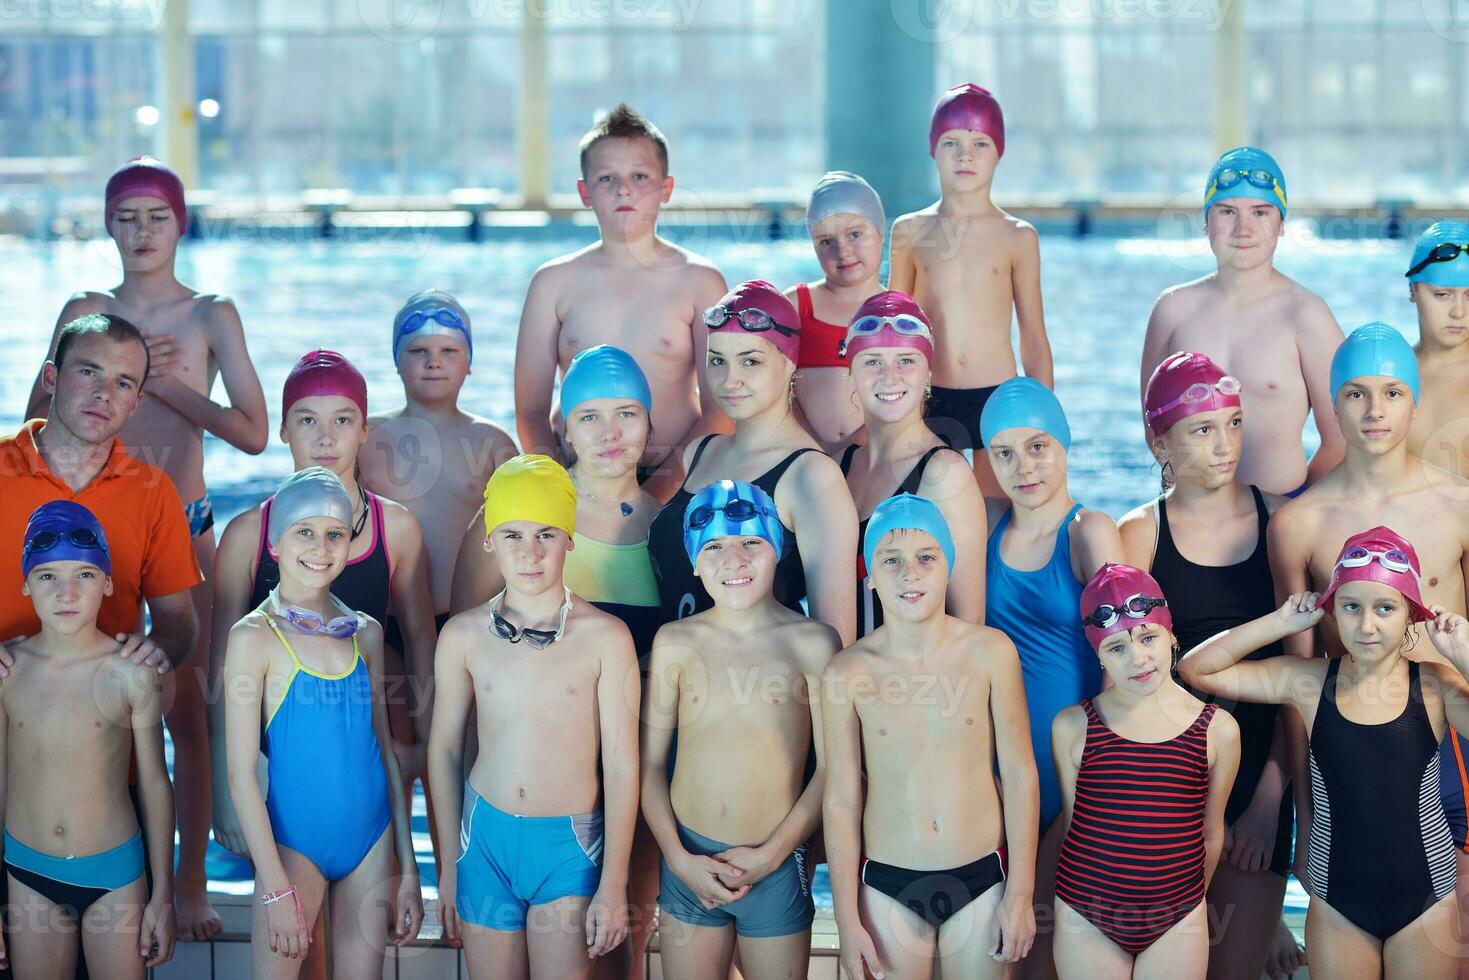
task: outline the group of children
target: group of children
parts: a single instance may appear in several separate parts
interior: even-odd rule
[[[255,865],[252,971],[259,976],[380,975],[385,944],[415,938],[424,915],[407,814],[415,780],[427,789],[443,928],[477,978],[635,977],[656,918],[665,977],[805,977],[810,950],[813,867],[828,864],[843,969],[849,977],[1255,977],[1309,962],[1321,976],[1455,976],[1459,969],[1458,873],[1469,828],[1460,727],[1469,726],[1469,624],[1464,621],[1469,504],[1453,492],[1465,449],[1445,442],[1469,360],[1469,225],[1439,222],[1419,239],[1407,276],[1422,335],[1417,351],[1384,323],[1343,335],[1324,303],[1271,265],[1288,204],[1281,168],[1254,147],[1227,152],[1208,175],[1203,213],[1218,272],[1163,294],[1152,313],[1142,356],[1142,418],[1165,489],[1118,522],[1070,496],[1071,423],[1053,388],[1034,229],[993,205],[989,190],[1005,144],[1001,107],[987,90],[963,84],[941,97],[929,132],[942,198],[888,228],[879,195],[856,174],[829,172],[814,189],[806,217],[823,279],[785,289],[757,279],[729,288],[712,264],[659,238],[655,219],[673,187],[663,135],[622,106],[583,139],[579,189],[601,228],[598,242],[539,269],[527,293],[514,368],[519,451],[508,434],[457,405],[474,354],[469,312],[439,289],[415,293],[395,316],[390,339],[407,404],[371,415],[364,375],[336,351],[307,351],[285,381],[278,428],[295,468],[268,500],[232,519],[216,547],[202,469],[203,430],[254,453],[266,444],[266,406],[233,304],[178,283],[172,261],[188,216],[179,179],[154,159],[133,160],[108,182],[107,225],[123,256],[123,284],[67,303],[29,412],[42,417],[80,337],[139,342],[147,395],[120,433],[129,448],[158,459],[179,493],[208,582],[191,592],[200,625],[194,658],[130,664],[96,622],[115,581],[109,517],[62,498],[35,509],[16,547],[40,629],[0,654],[0,781],[10,913],[4,947],[19,977],[70,976],[80,947],[94,976],[133,976],[220,928],[202,884],[207,832]],[[1286,877],[1293,869],[1312,894],[1303,956],[1280,917]],[[1308,464],[1299,436],[1313,412],[1322,444]],[[116,372],[91,353],[74,369],[110,380]],[[163,721],[175,742],[173,789],[163,764]],[[218,374],[230,404],[209,398]]]

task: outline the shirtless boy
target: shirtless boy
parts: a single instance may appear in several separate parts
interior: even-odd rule
[[[429,751],[430,789],[435,798],[443,867],[438,890],[445,936],[464,946],[471,977],[481,980],[562,980],[589,977],[593,959],[619,946],[627,932],[626,876],[637,808],[639,675],[632,640],[623,623],[576,597],[563,585],[562,569],[574,529],[576,492],[565,470],[546,456],[525,454],[500,465],[485,488],[485,531],[506,582],[505,591],[448,621],[441,636],[435,665],[436,693]],[[473,705],[479,752],[466,782],[461,771],[464,734]]]
[[[941,195],[936,204],[897,219],[891,237],[889,289],[911,294],[932,320],[939,356],[932,366],[933,385],[927,420],[931,428],[958,450],[973,450],[973,467],[985,497],[1002,496],[982,447],[978,418],[993,388],[1018,373],[1011,340],[1012,311],[1018,324],[1020,360],[1027,376],[1053,387],[1052,355],[1043,318],[1038,238],[1034,227],[994,205],[990,188],[1005,145],[1004,122],[999,104],[988,91],[969,82],[950,89],[938,100],[929,131],[930,152],[938,171]]]
[[[76,293],[62,308],[55,331],[79,315],[96,312],[120,315],[138,326],[148,342],[151,364],[147,396],[120,435],[131,454],[166,471],[184,501],[199,566],[208,574],[214,563],[213,509],[203,477],[203,436],[206,431],[237,449],[253,455],[263,452],[269,436],[264,394],[248,352],[239,313],[229,297],[202,292],[178,281],[175,274],[177,247],[188,221],[182,182],[174,172],[156,159],[141,157],[128,162],[109,178],[105,198],[105,227],[119,249],[123,281],[111,289]],[[177,899],[181,940],[205,940],[219,933],[220,920],[208,903],[204,859],[211,820],[210,758],[204,696],[207,686],[207,646],[211,635],[212,587],[208,580],[191,591],[200,626],[191,661],[165,682],[166,721],[175,747],[174,769],[180,837]],[[44,416],[48,402],[38,375],[28,404],[27,417]],[[210,400],[216,376],[222,379],[229,406]]]
[[[1267,528],[1275,590],[1282,595],[1326,590],[1342,540],[1383,523],[1417,544],[1424,601],[1462,615],[1466,605],[1466,569],[1469,565],[1469,502],[1444,492],[1449,476],[1409,453],[1408,440],[1421,387],[1415,353],[1400,333],[1382,323],[1361,326],[1347,337],[1330,362],[1330,387],[1345,444],[1345,459],[1300,497],[1275,512]],[[1458,854],[1460,908],[1469,908],[1469,855],[1464,852],[1469,820],[1465,805],[1464,760],[1469,758],[1469,745],[1451,730],[1440,747],[1440,790]],[[1286,652],[1309,657],[1318,651],[1309,632],[1286,639]],[[1329,616],[1320,627],[1320,640],[1333,655],[1344,650]],[[1296,865],[1304,864],[1302,844],[1309,829],[1309,817],[1298,819]]]
[[[8,879],[8,948],[0,943],[0,966],[12,968],[18,978],[73,976],[80,951],[92,977],[142,979],[149,968],[167,962],[174,948],[172,789],[164,761],[159,674],[112,655],[117,641],[96,629],[103,597],[112,591],[110,553],[101,525],[92,513],[74,501],[58,500],[40,506],[29,519],[22,556],[24,589],[41,621],[40,633],[11,648],[16,662],[0,691],[0,804],[4,812],[4,857]],[[139,810],[129,797],[129,758],[136,758]],[[152,888],[145,878],[145,838]]]
[[[526,452],[564,456],[553,428],[553,383],[579,350],[600,344],[610,344],[630,353],[649,380],[655,412],[643,469],[650,494],[668,500],[682,481],[680,462],[683,447],[705,433],[731,429],[710,395],[703,368],[706,333],[701,314],[727,291],[724,278],[711,262],[661,238],[655,229],[659,211],[673,190],[665,137],[655,126],[624,104],[618,106],[581,139],[579,194],[596,216],[601,236],[596,243],[546,263],[533,276],[525,299],[515,357],[515,407],[520,444]]]
[[[849,977],[928,978],[938,961],[945,977],[1000,977],[1030,950],[1036,928],[1032,899],[1039,818],[1039,793],[1018,655],[1003,633],[947,615],[943,606],[954,549],[949,529],[935,504],[905,493],[881,503],[870,520],[862,545],[871,583],[884,607],[884,625],[834,657],[821,683],[827,782],[822,813],[843,968]]]
[[[1166,356],[1179,350],[1203,353],[1243,384],[1245,412],[1252,418],[1272,420],[1272,424],[1248,427],[1236,479],[1266,492],[1295,496],[1341,461],[1343,449],[1327,382],[1329,356],[1341,341],[1341,330],[1323,299],[1273,268],[1273,257],[1284,226],[1287,203],[1285,178],[1271,155],[1253,147],[1239,147],[1222,155],[1209,173],[1204,198],[1205,231],[1217,262],[1217,272],[1166,290],[1155,303],[1148,322],[1141,365],[1140,392],[1155,369]],[[1308,465],[1300,436],[1308,413],[1313,415],[1322,442]]]
[[[686,551],[714,605],[710,610],[663,626],[654,643],[645,712],[642,793],[645,814],[662,853],[659,932],[663,970],[672,977],[726,977],[737,945],[743,972],[752,978],[805,976],[808,968],[813,907],[807,842],[820,822],[823,779],[818,681],[840,642],[834,629],[777,603],[771,593],[784,536],[774,502],[758,486],[724,479],[701,490],[689,503],[684,518]],[[675,737],[678,750],[670,778],[669,761]],[[812,752],[817,760],[813,776],[805,778]]]
[[[1406,277],[1409,281],[1409,299],[1417,308],[1419,341],[1416,347],[1421,387],[1418,407],[1408,439],[1408,451],[1447,473],[1460,497],[1469,483],[1469,377],[1469,277],[1469,259],[1460,246],[1469,244],[1469,223],[1444,220],[1429,227],[1416,242]]]

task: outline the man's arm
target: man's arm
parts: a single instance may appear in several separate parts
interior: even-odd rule
[[[1314,421],[1321,439],[1320,446],[1309,462],[1307,484],[1315,484],[1344,458],[1345,445],[1337,420],[1330,390],[1330,363],[1332,355],[1344,340],[1344,333],[1324,301],[1314,297],[1305,312],[1298,335],[1297,351]]]
[[[517,433],[524,452],[545,454],[560,459],[560,449],[551,425],[550,414],[559,360],[558,349],[560,322],[556,311],[555,266],[542,266],[533,276],[528,288],[517,337],[514,370],[514,396]]]
[[[1040,272],[1040,256],[1037,232],[1031,225],[1023,222],[1017,230],[1018,240],[1012,261],[1011,286],[1018,326],[1019,351],[1025,375],[1054,389],[1054,374],[1053,357],[1044,322]]]
[[[127,680],[141,816],[152,878],[152,886],[144,912],[139,950],[148,949],[147,965],[152,966],[165,962],[172,956],[176,936],[173,865],[174,797],[165,762],[161,681],[154,672],[138,670]],[[150,952],[156,944],[157,953]]]
[[[147,603],[151,619],[151,628],[145,638],[118,633],[119,655],[130,657],[135,664],[153,667],[161,674],[180,666],[192,652],[198,631],[198,617],[191,598],[188,590],[148,598]]]
[[[206,330],[211,354],[219,366],[229,403],[228,407],[215,403],[207,393],[201,393],[173,376],[163,376],[145,385],[145,392],[171,408],[192,423],[237,448],[252,455],[261,453],[268,443],[268,416],[263,390],[249,355],[239,314],[231,300],[218,296],[211,301],[206,314]]]

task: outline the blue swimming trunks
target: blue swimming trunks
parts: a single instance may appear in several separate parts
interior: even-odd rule
[[[186,519],[188,523],[191,537],[197,537],[213,528],[215,522],[211,497],[206,492],[202,497],[184,506]]]
[[[70,857],[48,855],[31,849],[12,836],[7,828],[3,833],[6,871],[19,882],[36,892],[48,901],[78,916],[100,898],[135,881],[145,874],[144,847],[140,830],[119,846],[95,854]]]
[[[601,811],[571,816],[531,817],[510,814],[493,807],[466,782],[461,823],[461,855],[457,863],[456,911],[462,921],[501,931],[525,930],[528,906],[546,904],[571,896],[592,896],[599,886],[603,848],[603,823]]]
[[[737,935],[758,938],[784,936],[802,932],[810,928],[814,917],[814,906],[810,887],[807,846],[803,843],[769,875],[753,886],[744,897],[712,910],[706,909],[691,889],[673,873],[665,860],[660,859],[660,877],[659,908],[682,921],[698,926],[719,927],[733,924]],[[731,849],[732,845],[724,844],[698,834],[679,824],[677,829],[684,848],[694,855],[712,855]]]

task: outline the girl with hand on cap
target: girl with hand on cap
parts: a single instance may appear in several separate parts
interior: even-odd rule
[[[1439,745],[1447,726],[1469,727],[1469,625],[1462,616],[1422,603],[1420,562],[1413,546],[1390,528],[1379,526],[1348,538],[1337,557],[1326,592],[1292,594],[1278,610],[1214,637],[1183,658],[1177,669],[1188,685],[1222,698],[1288,705],[1300,712],[1309,735],[1309,762],[1314,809],[1305,884],[1312,896],[1306,921],[1306,945],[1312,973],[1327,977],[1402,976],[1447,980],[1457,974],[1459,912],[1454,896],[1456,877],[1454,846],[1439,793]],[[1286,656],[1246,660],[1255,651],[1311,629],[1329,614],[1347,655],[1329,659]],[[1442,660],[1424,658],[1419,622]]]
[[[835,628],[845,644],[855,639],[853,570],[856,560],[856,514],[839,469],[792,414],[792,389],[801,336],[798,315],[787,299],[770,283],[757,280],[739,284],[703,315],[708,331],[706,370],[714,399],[736,425],[729,436],[710,435],[687,448],[683,461],[687,478],[651,524],[649,546],[658,579],[663,622],[671,621],[711,608],[712,601],[690,567],[683,549],[683,514],[694,493],[719,479],[736,479],[758,486],[775,501],[787,541],[777,567],[774,597],[798,611],[807,598],[811,616]]]
[[[1104,513],[1087,509],[1070,497],[1067,481],[1067,455],[1071,445],[1071,430],[1060,402],[1049,388],[1029,377],[1016,377],[999,385],[986,404],[979,422],[985,451],[1006,499],[986,499],[990,531],[986,547],[985,623],[1008,634],[1019,652],[1040,786],[1040,826],[1043,834],[1037,857],[1036,902],[1049,906],[1060,839],[1055,821],[1061,809],[1060,789],[1051,751],[1052,722],[1058,712],[1101,690],[1102,676],[1098,661],[1074,613],[1084,584],[1105,562],[1122,560],[1122,546],[1115,523]],[[1041,927],[1026,970],[1044,971],[1050,961],[1050,930]]]
[[[252,976],[293,978],[300,973],[320,910],[331,903],[330,962],[336,976],[380,976],[390,931],[388,916],[363,911],[391,907],[394,945],[416,938],[423,912],[406,794],[388,729],[382,626],[335,596],[331,587],[350,563],[353,504],[337,475],[323,467],[308,467],[287,477],[273,497],[264,535],[279,576],[260,604],[230,628],[225,661],[225,721],[230,791],[255,870],[255,910],[252,922]],[[268,758],[268,795],[262,795],[257,770],[263,748]]]
[[[982,522],[984,503],[969,463],[928,428],[923,418],[935,345],[927,318],[910,295],[886,290],[867,299],[854,314],[843,343],[865,422],[866,443],[848,445],[839,462],[860,517],[859,537],[864,533],[872,512],[884,499],[899,493],[913,494],[934,501],[955,533],[956,561],[948,579],[947,612],[976,624],[983,618],[985,526]],[[864,560],[857,569],[857,636],[867,635],[883,623],[882,613]]]
[[[1155,500],[1131,511],[1119,524],[1128,562],[1151,575],[1168,597],[1173,632],[1184,654],[1215,634],[1271,612],[1277,606],[1266,540],[1269,515],[1284,500],[1235,480],[1245,434],[1241,384],[1202,353],[1178,352],[1163,360],[1148,381],[1144,402],[1153,453],[1162,465],[1167,490]],[[1277,726],[1277,706],[1225,702],[1224,706],[1238,723],[1242,736],[1240,766],[1223,815],[1227,830],[1222,862],[1209,887],[1217,935],[1209,966],[1213,977],[1260,976],[1273,952],[1286,972],[1304,965],[1304,956],[1280,916],[1287,877],[1290,872],[1294,819],[1285,730]],[[1280,654],[1283,650],[1274,645],[1255,652],[1253,660]]]
[[[357,480],[357,457],[368,436],[366,382],[360,372],[341,354],[325,349],[308,352],[295,365],[284,383],[280,439],[289,445],[296,470],[320,465],[338,477],[353,507],[349,527],[349,559],[331,584],[332,595],[381,624],[391,611],[399,619],[408,650],[385,650],[390,724],[401,770],[410,787],[421,771],[429,721],[426,700],[432,679],[435,630],[422,534],[417,522],[403,505],[367,491]],[[233,518],[223,534],[214,565],[215,601],[211,677],[221,668],[231,625],[266,599],[281,577],[279,565],[271,551],[267,532],[274,503],[271,498]],[[222,709],[215,709],[211,721],[211,747],[216,748],[214,825],[216,841],[243,857],[246,845],[224,779]],[[412,683],[405,685],[405,658],[412,672]]]
[[[1109,562],[1087,583],[1080,600],[1081,623],[1112,686],[1055,716],[1052,751],[1062,787],[1064,836],[1056,878],[1056,967],[1061,978],[1204,977],[1210,957],[1210,940],[1204,896],[1224,844],[1224,808],[1239,762],[1239,727],[1229,714],[1199,700],[1172,679],[1177,644],[1170,607],[1156,581],[1141,569]]]
[[[806,215],[808,230],[823,276],[821,281],[797,284],[785,294],[796,305],[800,318],[801,338],[795,378],[795,412],[821,445],[833,454],[859,433],[864,421],[842,346],[848,323],[861,303],[882,290],[879,277],[887,226],[881,201],[875,190],[861,176],[845,171],[831,171],[823,176],[812,191]]]

